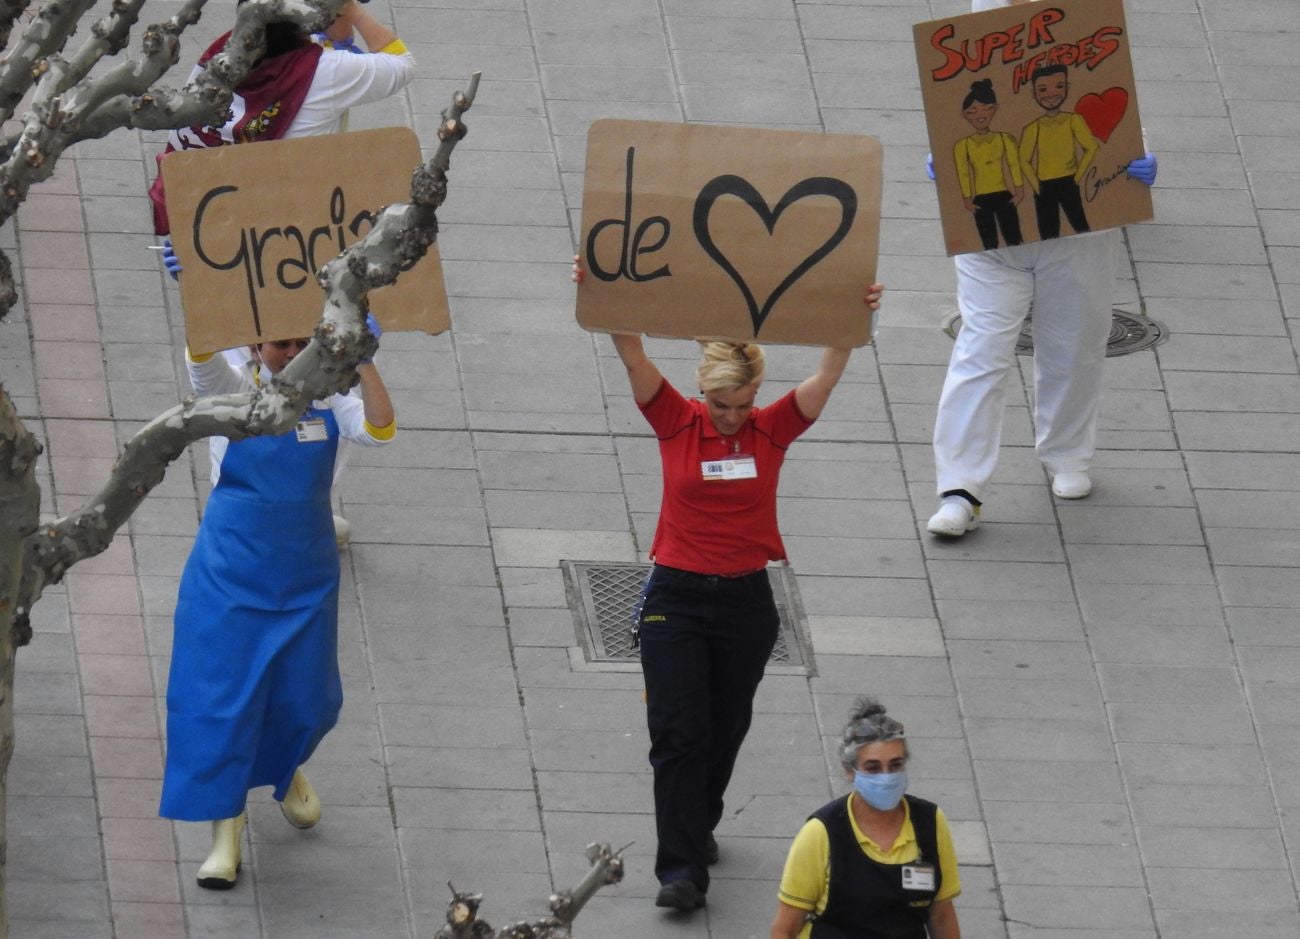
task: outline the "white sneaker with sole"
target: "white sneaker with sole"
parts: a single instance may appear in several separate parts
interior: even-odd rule
[[[1081,499],[1087,497],[1093,488],[1088,472],[1083,471],[1056,473],[1052,480],[1052,492],[1060,499]]]
[[[951,537],[960,537],[978,526],[980,509],[961,496],[952,495],[944,498],[938,510],[929,520],[927,530],[934,534]]]

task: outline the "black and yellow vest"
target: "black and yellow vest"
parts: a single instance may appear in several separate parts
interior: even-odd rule
[[[902,865],[881,864],[867,856],[855,837],[848,809],[848,797],[835,799],[811,815],[823,822],[829,835],[830,875],[827,904],[824,911],[813,919],[809,939],[927,939],[926,924],[932,903],[941,886],[936,824],[937,806],[932,802],[905,795],[920,854],[917,860],[929,863],[934,869],[933,890],[904,889]]]

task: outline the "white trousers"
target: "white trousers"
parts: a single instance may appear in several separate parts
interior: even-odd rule
[[[1088,470],[1095,450],[1096,424],[1107,339],[1109,335],[1118,228],[1105,231],[960,255],[955,258],[961,328],[955,342],[938,407],[934,436],[938,493],[963,489],[982,502],[996,465],[1004,415],[1006,376],[1015,361],[1015,343],[1032,304],[1034,355],[1034,425],[1037,457],[1052,474]]]

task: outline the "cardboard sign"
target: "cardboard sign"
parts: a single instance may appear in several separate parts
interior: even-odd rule
[[[1111,228],[1154,217],[1149,187],[1125,175],[1128,162],[1145,154],[1122,0],[1043,0],[922,23],[913,30],[947,252],[951,255]]]
[[[881,146],[870,137],[606,119],[589,128],[579,256],[587,275],[578,292],[577,321],[591,331],[641,333],[669,337],[860,347],[870,340],[870,316],[862,296],[875,277],[881,194]]]
[[[315,271],[370,230],[374,214],[384,205],[409,201],[411,171],[422,162],[419,141],[411,129],[396,127],[342,134],[174,152],[162,161],[174,249],[183,268],[179,283],[189,348],[197,354],[263,341],[310,336],[320,318],[325,295],[315,280]],[[424,258],[394,284],[369,293],[373,313],[386,330],[419,330],[436,334],[450,327],[450,316],[436,243]]]

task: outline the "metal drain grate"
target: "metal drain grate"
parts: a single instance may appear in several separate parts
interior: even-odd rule
[[[1107,357],[1125,355],[1151,347],[1167,338],[1167,333],[1163,325],[1144,316],[1113,308],[1111,328],[1107,343]],[[1033,355],[1032,314],[1026,318],[1016,344],[1016,353],[1024,355]],[[955,312],[943,323],[943,330],[954,339],[961,328],[961,315]]]
[[[651,570],[650,564],[561,561],[570,608],[574,612],[579,638],[588,662],[639,663],[639,653],[632,643],[633,612],[639,600],[643,585]],[[806,632],[793,574],[788,567],[774,567],[767,570],[782,625],[770,659],[770,665],[805,667],[812,662],[799,638]]]

